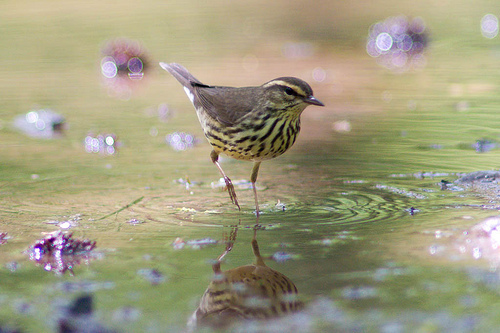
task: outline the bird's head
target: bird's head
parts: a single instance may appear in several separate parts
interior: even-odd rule
[[[324,106],[324,104],[313,96],[313,92],[308,83],[300,79],[292,77],[281,77],[270,81],[262,85],[264,92],[264,96],[268,103],[268,107],[281,111],[299,115],[308,105]]]

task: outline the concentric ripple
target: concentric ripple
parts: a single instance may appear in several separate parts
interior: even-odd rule
[[[410,198],[389,194],[382,191],[364,189],[363,191],[356,191],[342,192],[322,200],[314,205],[307,207],[302,207],[300,211],[306,214],[301,214],[313,223],[318,224],[351,225],[394,220],[409,214],[407,210],[412,207]]]

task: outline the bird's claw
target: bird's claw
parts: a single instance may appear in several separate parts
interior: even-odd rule
[[[239,210],[241,210],[240,206],[238,202],[235,190],[231,180],[230,181],[229,177],[225,176],[224,178],[229,195],[232,202],[234,204],[238,207]]]

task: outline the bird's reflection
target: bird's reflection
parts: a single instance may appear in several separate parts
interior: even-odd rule
[[[212,266],[214,275],[202,297],[198,307],[189,320],[188,326],[191,330],[197,327],[204,326],[215,328],[226,328],[239,321],[255,319],[268,319],[285,315],[299,310],[303,305],[298,298],[298,291],[295,285],[288,277],[266,265],[260,253],[256,237],[258,228],[254,227],[254,233],[251,245],[255,259],[255,263],[223,271],[221,269],[221,263],[224,257],[229,253],[233,246],[237,235],[237,226],[232,232],[224,252],[220,255]]]

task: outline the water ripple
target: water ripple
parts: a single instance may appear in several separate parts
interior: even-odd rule
[[[302,213],[301,215],[316,224],[352,225],[366,223],[370,223],[393,220],[409,214],[407,209],[411,208],[410,198],[402,196],[389,194],[374,190],[370,192],[365,189],[362,191],[356,191],[342,192],[323,199],[321,203],[299,209]]]

